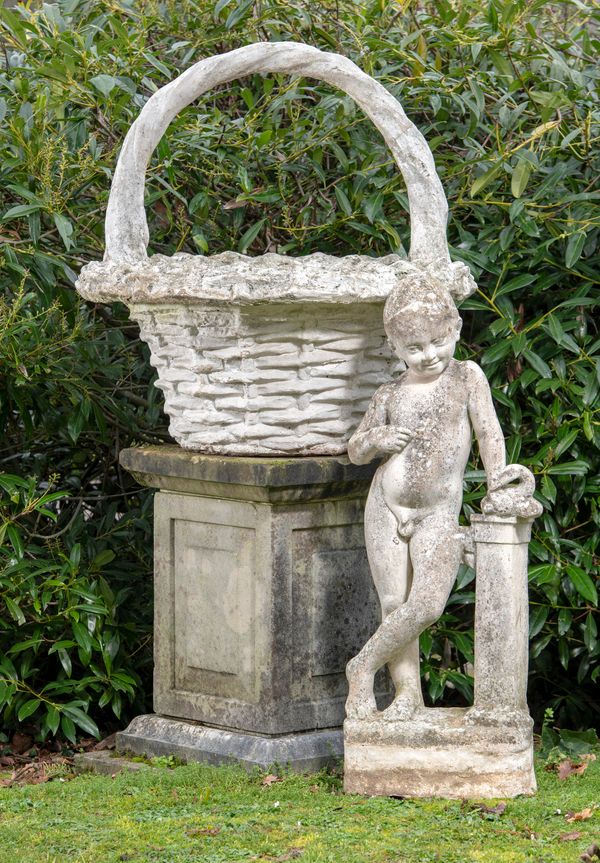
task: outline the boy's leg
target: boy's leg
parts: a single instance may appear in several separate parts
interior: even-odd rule
[[[368,499],[365,514],[365,534],[366,546],[371,572],[381,606],[383,620],[407,600],[412,582],[412,567],[410,559],[408,541],[398,536],[398,523],[396,515],[391,512],[383,497],[381,481],[376,476]],[[419,645],[417,638],[389,662],[389,670],[397,695],[402,691],[410,690],[421,704],[422,696],[420,678]]]
[[[365,510],[365,539],[370,568],[384,619],[406,601],[410,587],[410,565],[408,543],[398,537],[396,519],[385,502],[382,493],[380,477],[376,475],[371,486]],[[390,673],[397,692],[408,687],[420,690],[418,640],[395,657],[390,664]],[[363,717],[377,710],[372,686],[356,686],[349,674],[350,691],[345,711],[349,717]]]
[[[364,700],[365,693],[372,692],[373,679],[376,671],[406,649],[409,644],[417,639],[421,632],[438,619],[443,612],[460,564],[463,542],[455,519],[448,513],[432,513],[418,524],[410,541],[409,546],[413,569],[412,587],[407,601],[386,617],[376,632],[360,652],[348,665],[347,671],[352,699],[349,697],[351,715],[359,716],[358,700],[362,698],[364,703],[369,704],[369,699]],[[394,716],[394,704],[389,707],[389,718],[406,719],[418,705],[413,700],[412,704],[399,702]]]

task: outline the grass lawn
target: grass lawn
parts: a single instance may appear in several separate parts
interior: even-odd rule
[[[137,773],[120,773],[115,778],[86,774],[65,782],[54,780],[45,784],[0,788],[0,863],[188,863],[231,863],[239,860],[362,863],[466,863],[473,860],[494,863],[576,863],[593,842],[600,842],[600,760],[591,763],[585,773],[562,780],[538,766],[538,796],[506,801],[506,809],[500,814],[476,808],[472,801],[406,800],[342,795],[338,778],[324,773],[310,776],[282,775],[282,780],[265,784],[264,774],[249,775],[237,768],[214,768],[197,765],[177,767],[145,767]],[[583,813],[583,820],[568,821],[569,813]]]

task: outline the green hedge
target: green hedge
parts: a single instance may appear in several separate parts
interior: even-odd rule
[[[449,239],[454,257],[470,264],[481,290],[464,304],[462,355],[481,362],[493,387],[511,458],[534,470],[546,513],[537,521],[531,546],[531,703],[538,714],[549,704],[564,725],[598,725],[600,707],[594,693],[600,670],[597,626],[600,342],[592,307],[598,299],[598,116],[596,96],[599,11],[576,0],[463,2],[284,2],[280,0],[178,0],[127,2],[64,0],[35,9],[0,10],[5,57],[0,75],[0,217],[2,228],[0,331],[0,419],[3,434],[0,499],[5,544],[0,556],[0,701],[7,730],[22,720],[73,738],[76,725],[88,732],[141,709],[149,690],[151,581],[149,497],[118,469],[117,454],[127,444],[168,439],[144,346],[122,308],[81,304],[72,286],[81,265],[103,253],[103,214],[118,151],[126,131],[151,93],[197,60],[256,40],[300,40],[347,55],[396,95],[431,145],[451,208]],[[152,252],[242,252],[403,254],[409,236],[404,185],[380,136],[348,97],[314,80],[253,76],[212,92],[173,121],[148,170],[147,196]],[[457,702],[471,691],[473,572],[463,569],[446,615],[422,640],[425,686],[431,701]],[[482,474],[474,462],[467,481],[466,511],[476,506],[483,493]]]

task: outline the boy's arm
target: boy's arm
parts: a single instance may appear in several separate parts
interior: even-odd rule
[[[377,449],[372,439],[371,430],[378,427],[385,426],[387,421],[387,413],[384,400],[382,396],[382,387],[376,391],[370,402],[366,412],[357,429],[348,442],[348,457],[353,464],[366,464],[375,458],[377,454]]]
[[[388,425],[388,414],[386,405],[388,389],[385,384],[375,393],[363,418],[358,428],[348,443],[348,457],[355,464],[364,464],[383,454],[399,453],[407,446],[413,435],[408,429]]]
[[[506,454],[504,436],[496,414],[488,381],[482,369],[474,363],[467,361],[469,375],[468,408],[470,418],[479,446],[480,452],[487,478],[488,488],[493,489],[497,477],[506,465]]]

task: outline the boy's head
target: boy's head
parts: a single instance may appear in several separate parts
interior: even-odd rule
[[[462,322],[450,293],[436,280],[429,275],[410,274],[403,277],[388,297],[384,310],[384,325],[386,333],[397,354],[418,377],[425,378],[436,377],[446,368],[452,358],[460,333]]]

